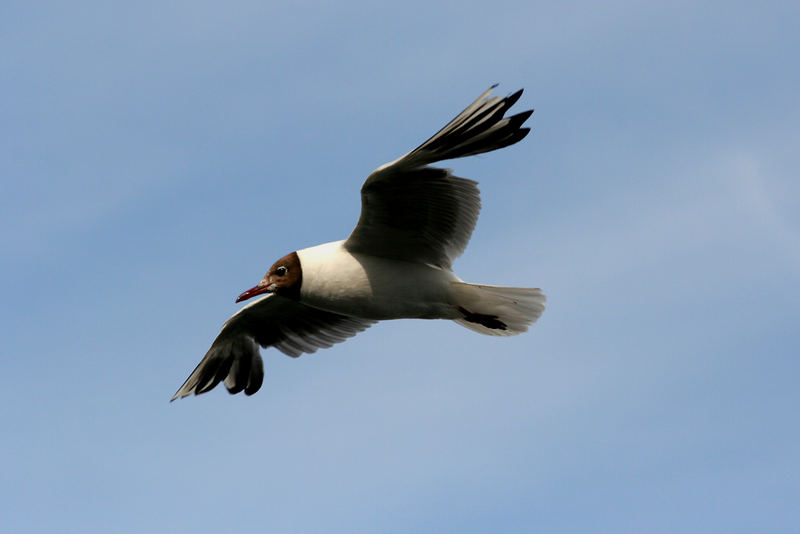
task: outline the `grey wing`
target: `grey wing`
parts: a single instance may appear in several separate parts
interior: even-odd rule
[[[209,391],[223,381],[231,395],[243,391],[249,396],[257,392],[263,381],[263,364],[259,351],[259,345],[264,348],[273,346],[285,354],[295,357],[340,343],[371,326],[375,322],[320,310],[271,293],[242,308],[227,321],[203,359],[175,394],[171,400]]]
[[[429,264],[448,269],[466,247],[476,223],[480,209],[480,199],[477,182],[453,176],[450,170],[430,167],[430,163],[492,151],[516,143],[528,134],[529,128],[520,127],[534,111],[530,110],[505,118],[504,113],[521,97],[522,89],[504,98],[488,97],[494,85],[426,142],[400,158],[380,167],[370,174],[361,189],[362,209],[358,224],[345,243],[348,250],[384,257]]]

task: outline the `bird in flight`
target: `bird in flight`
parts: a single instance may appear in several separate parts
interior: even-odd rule
[[[428,166],[435,162],[493,151],[517,143],[531,131],[522,126],[534,110],[505,117],[506,111],[521,97],[522,89],[505,97],[489,96],[495,84],[428,140],[401,157],[374,170],[361,187],[362,208],[359,220],[349,238],[291,252],[276,261],[258,284],[239,295],[237,303],[260,295],[227,320],[205,356],[171,400],[210,391],[222,381],[230,393],[254,394],[262,385],[264,374],[259,348],[273,347],[293,358],[346,340],[381,320],[406,318],[448,319],[484,335],[509,336],[523,333],[544,311],[545,296],[540,289],[483,285],[464,282],[452,270],[452,262],[463,253],[476,224],[481,204],[476,181],[454,176],[451,170]]]

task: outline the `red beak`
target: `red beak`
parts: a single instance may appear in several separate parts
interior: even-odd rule
[[[252,288],[247,290],[237,297],[236,301],[237,303],[251,298],[260,294],[272,292],[272,284],[265,284],[263,285],[258,285]]]

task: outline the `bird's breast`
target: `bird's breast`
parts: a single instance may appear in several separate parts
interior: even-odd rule
[[[343,246],[344,241],[337,241],[297,251],[303,273],[300,300],[307,305],[342,314],[377,320],[400,318],[452,318],[454,300],[450,283],[459,279],[451,272],[420,264],[351,253]]]

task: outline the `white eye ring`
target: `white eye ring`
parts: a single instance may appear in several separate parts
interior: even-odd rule
[[[280,267],[276,268],[275,273],[279,276],[284,276],[287,274],[288,270],[285,266],[278,266]]]

